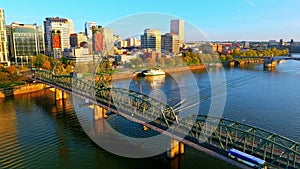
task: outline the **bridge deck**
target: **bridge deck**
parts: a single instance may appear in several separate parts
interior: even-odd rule
[[[275,166],[281,168],[300,168],[300,156],[299,143],[276,134],[245,124],[226,119],[222,119],[200,115],[196,117],[180,118],[177,117],[178,113],[172,107],[140,93],[130,90],[115,88],[100,88],[96,85],[92,85],[79,79],[68,76],[58,76],[46,71],[37,71],[35,75],[36,80],[62,90],[83,98],[88,99],[94,104],[98,104],[112,112],[117,113],[130,120],[141,124],[161,133],[165,134],[199,150],[243,168],[244,166],[224,156],[230,148],[235,148],[266,160],[270,166]],[[218,150],[216,152],[209,149]]]

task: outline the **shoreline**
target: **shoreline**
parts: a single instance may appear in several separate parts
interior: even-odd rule
[[[32,83],[30,84],[23,85],[7,88],[1,88],[0,91],[0,98],[3,98],[18,95],[25,94],[42,90],[48,86],[46,84],[38,83]]]
[[[33,84],[29,84],[18,86],[7,88],[0,88],[0,98],[3,98],[16,95],[25,94],[38,91],[43,90],[47,85],[40,83],[31,83]],[[166,73],[167,74],[178,73],[188,71],[203,70],[210,67],[220,67],[220,65],[208,65],[202,64],[200,65],[185,66],[166,68],[162,68]],[[134,70],[131,71],[123,72],[113,74],[112,76],[112,80],[116,80],[118,81],[135,78],[136,76],[133,75]],[[261,61],[245,61],[245,63],[261,63]],[[228,62],[223,62],[222,61],[221,66],[230,66]]]
[[[164,70],[167,74],[171,73],[175,73],[187,71],[206,69],[206,65],[202,64],[201,65],[185,66],[178,67],[166,68],[162,68],[162,70]],[[133,78],[137,77],[133,75],[133,71],[129,72],[123,73],[117,73],[112,75],[112,79],[115,80],[121,80]]]

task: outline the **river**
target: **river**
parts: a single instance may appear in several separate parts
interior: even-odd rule
[[[0,168],[90,168],[121,169],[168,168],[172,169],[183,168],[235,168],[224,162],[208,156],[190,147],[186,147],[185,154],[173,160],[168,160],[164,154],[149,158],[138,159],[121,157],[110,153],[99,147],[89,139],[78,122],[74,108],[73,102],[67,101],[54,102],[52,91],[47,90],[39,92],[1,99],[0,104]],[[300,96],[300,61],[288,61],[279,64],[275,70],[263,70],[262,64],[247,64],[241,67],[224,68],[226,80],[226,102],[223,117],[256,126],[300,142],[300,108],[299,104]],[[165,77],[141,78],[129,80],[130,88],[147,94],[155,88],[165,92],[169,98],[174,98],[170,102],[178,102],[178,85],[170,75]],[[211,103],[209,75],[204,71],[194,71],[193,76],[196,80],[200,93],[201,101],[199,113],[207,114]],[[125,126],[121,124],[130,125],[131,130],[123,129],[124,133],[132,134],[143,134],[141,126],[128,121],[119,116],[111,115],[107,120],[116,125]],[[182,73],[174,76],[190,76],[190,74]],[[117,84],[121,86],[126,80]]]

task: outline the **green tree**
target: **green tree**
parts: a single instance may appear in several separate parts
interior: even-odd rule
[[[240,50],[241,49],[235,48],[233,51],[232,55],[235,56],[240,56],[241,53]]]
[[[192,60],[191,60],[190,56],[186,56],[182,58],[183,62],[187,65],[190,65]]]
[[[226,60],[226,56],[225,55],[221,55],[220,58],[221,61],[225,61]]]
[[[64,75],[62,74],[67,74],[66,70],[64,68],[61,63],[58,63],[58,65],[57,63],[53,69],[53,73],[55,74],[59,74]]]
[[[52,68],[54,68],[56,64],[60,63],[58,62],[60,61],[52,57],[48,57],[48,61],[50,61],[51,67]]]
[[[233,59],[232,55],[227,55],[226,58],[227,61],[233,60]]]
[[[44,62],[48,60],[48,57],[46,55],[42,54],[38,54],[35,58],[35,63],[34,64],[35,66],[41,68],[39,67],[43,67],[41,66],[45,63]]]
[[[210,63],[213,59],[212,60],[212,55],[210,54],[202,54],[201,61],[202,59],[203,63]]]
[[[61,63],[65,65],[69,65],[70,63],[70,61],[63,57],[61,59]]]

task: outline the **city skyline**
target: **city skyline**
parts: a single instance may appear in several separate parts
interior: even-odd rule
[[[7,1],[0,2],[0,7],[5,10],[6,25],[16,22],[30,24],[37,23],[41,26],[46,17],[56,17],[68,18],[74,21],[75,28],[75,32],[84,32],[84,23],[90,21],[96,22],[99,25],[105,26],[127,16],[151,12],[166,14],[172,15],[178,17],[173,19],[182,19],[198,28],[208,39],[213,41],[240,40],[253,40],[262,41],[283,39],[287,41],[291,39],[300,40],[300,35],[298,32],[300,25],[297,21],[297,17],[300,16],[300,12],[296,7],[300,5],[300,1],[290,0],[285,1],[273,0],[260,1],[254,0],[240,0],[233,2],[221,1],[215,2],[188,2],[183,4],[178,1],[174,1],[166,0],[162,2],[150,2],[152,3],[133,0],[120,3],[112,1],[108,1],[104,3],[99,1],[91,1],[85,5],[68,0],[61,2],[59,6],[54,5],[50,2],[37,3],[33,0],[18,2],[18,5]],[[189,40],[199,40],[197,39],[186,39]]]

